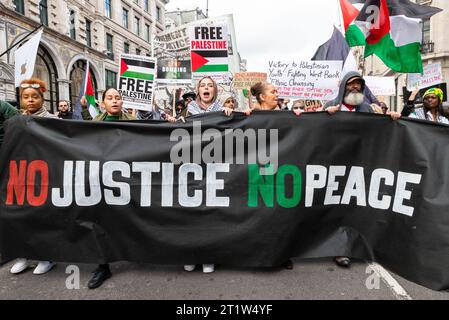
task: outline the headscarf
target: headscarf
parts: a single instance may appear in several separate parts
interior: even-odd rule
[[[433,94],[439,98],[440,99],[440,103],[442,103],[444,99],[444,94],[442,90],[438,88],[431,88],[424,93],[423,98],[424,100],[428,95]]]

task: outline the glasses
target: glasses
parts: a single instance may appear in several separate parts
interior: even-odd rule
[[[23,84],[21,84],[20,87],[23,88],[29,88],[40,89],[41,87],[41,85],[36,83],[31,84],[25,83]]]

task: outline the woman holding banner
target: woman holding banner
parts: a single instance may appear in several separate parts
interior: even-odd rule
[[[200,80],[197,86],[197,96],[196,100],[191,102],[188,106],[188,114],[189,116],[207,113],[212,112],[217,112],[224,111],[228,116],[232,114],[233,110],[224,107],[218,98],[218,87],[216,82],[210,77],[205,77]]]
[[[48,112],[44,105],[44,94],[47,90],[45,82],[41,80],[32,78],[32,79],[22,81],[19,88],[20,105],[24,115],[30,116],[59,119],[58,117]],[[13,274],[19,274],[26,270],[30,265],[29,259],[19,258],[13,266],[10,271]],[[37,275],[41,275],[50,271],[55,265],[55,263],[48,261],[40,261],[35,269],[33,273]]]

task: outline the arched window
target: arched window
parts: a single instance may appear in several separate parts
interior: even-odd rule
[[[86,61],[82,60],[79,60],[74,63],[70,72],[70,82],[71,80],[70,89],[70,98],[72,106],[75,106],[79,96],[84,79],[86,67]],[[91,67],[90,72],[92,83],[96,99],[98,96],[98,88],[96,79]]]
[[[53,60],[47,50],[43,47],[39,45],[33,77],[38,78],[44,81],[47,85],[48,91],[44,95],[45,105],[48,110],[53,113],[57,110],[57,105],[59,98],[59,89],[57,81],[58,77],[56,66]]]

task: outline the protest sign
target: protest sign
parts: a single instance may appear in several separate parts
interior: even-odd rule
[[[261,82],[266,82],[267,80],[267,73],[249,72],[242,72],[240,73],[236,73],[233,80],[234,82],[234,88],[238,90],[251,88],[254,84]]]
[[[188,84],[192,83],[191,65],[190,61],[185,61],[174,59],[158,59],[157,83],[166,84]]]
[[[424,66],[424,70],[422,75],[418,73],[416,74],[408,74],[407,81],[407,88],[409,91],[413,91],[433,86],[439,84],[443,82],[442,70],[441,63],[434,63],[436,64],[431,64]]]
[[[338,95],[338,88],[342,67],[342,61],[308,61],[294,62],[274,61],[269,61],[268,74],[269,82],[278,87],[279,96],[283,98],[323,100],[330,100],[334,98]]]
[[[150,57],[124,54],[120,55],[120,71],[118,77],[118,91],[122,94],[124,103],[123,107],[125,108],[149,111],[153,110],[153,100],[154,84],[156,69],[156,59]]]
[[[393,77],[381,77],[365,76],[364,79],[366,83],[366,85],[371,91],[375,96],[395,96],[396,94],[396,89],[395,78]]]
[[[219,83],[222,83],[223,77],[229,75],[228,40],[227,26],[223,25],[212,25],[210,26],[192,26],[189,28],[189,32],[191,48],[191,60],[193,80],[197,81],[205,76],[209,76]]]

